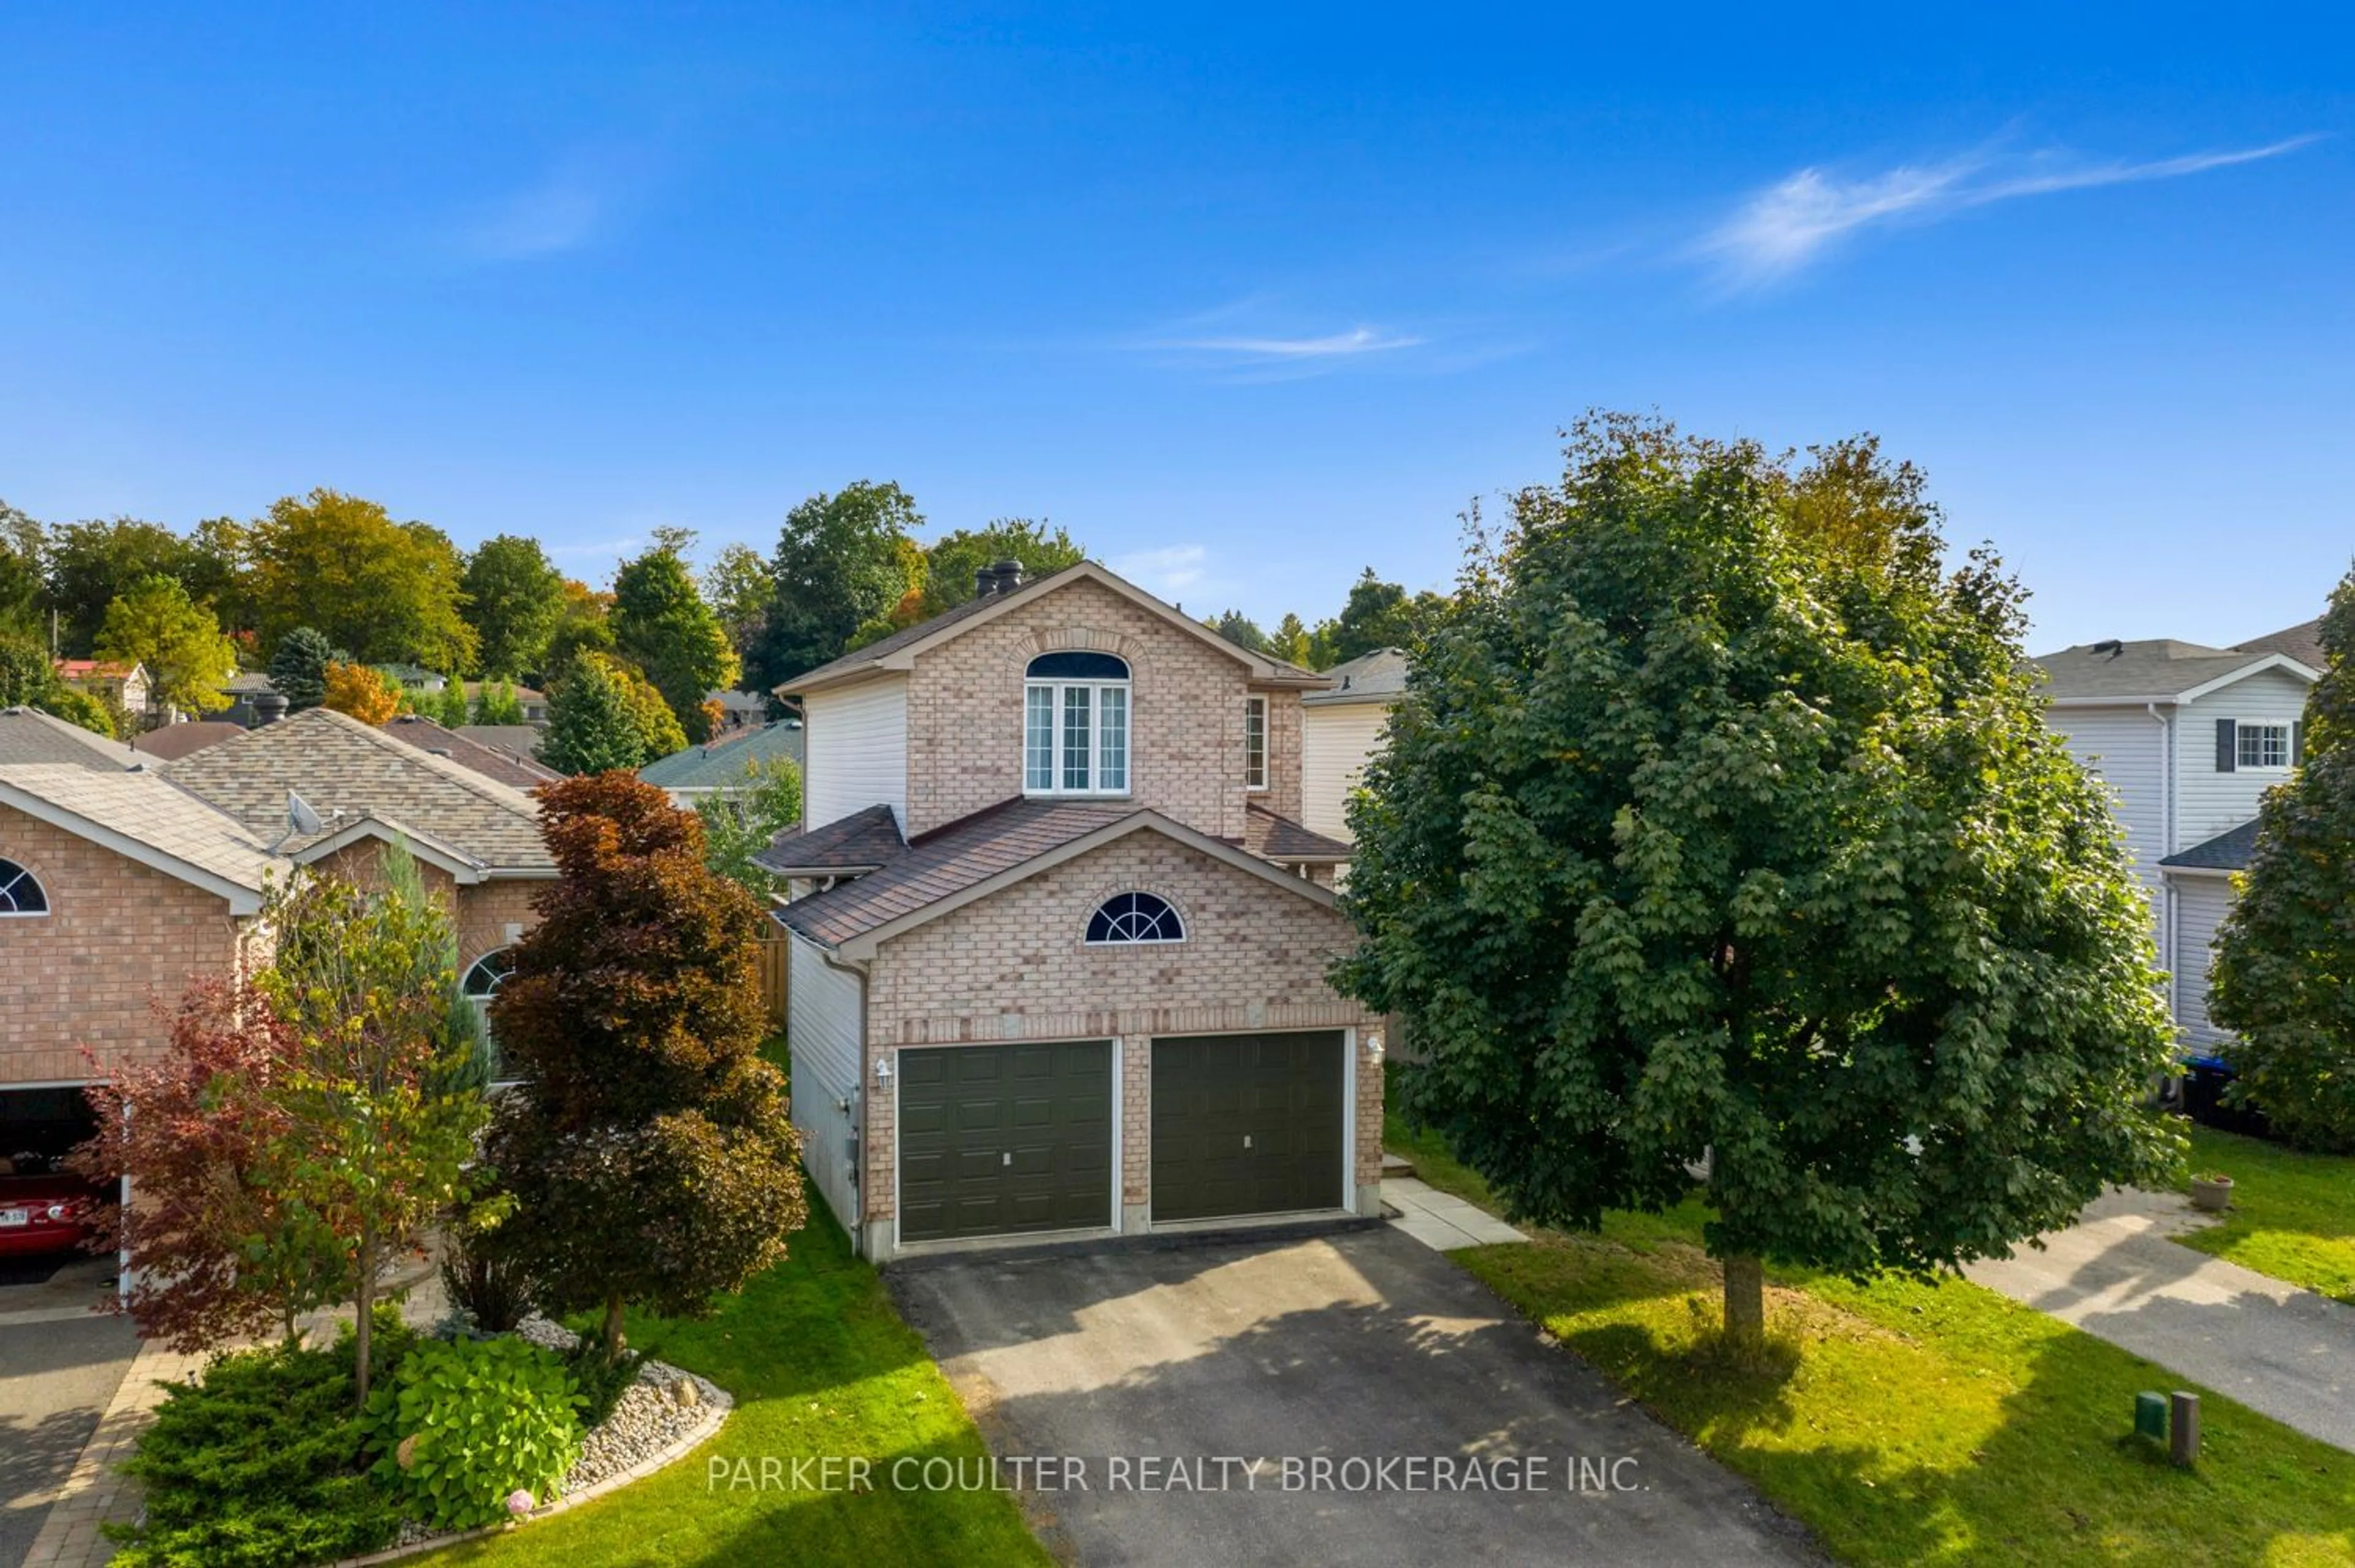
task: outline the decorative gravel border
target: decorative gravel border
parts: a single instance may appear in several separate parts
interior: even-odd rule
[[[682,1379],[696,1383],[704,1417],[661,1449],[623,1471],[537,1508],[521,1520],[463,1531],[444,1533],[327,1564],[327,1568],[360,1568],[391,1562],[476,1538],[508,1532],[613,1492],[670,1466],[717,1434],[733,1409],[733,1396],[709,1381],[664,1363],[648,1361],[642,1365],[641,1377],[654,1371],[664,1388]]]

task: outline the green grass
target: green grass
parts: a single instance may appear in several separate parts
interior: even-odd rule
[[[2355,1458],[2203,1390],[2204,1459],[2194,1472],[2179,1472],[2127,1433],[2135,1392],[2192,1386],[2144,1360],[1974,1285],[1882,1281],[1868,1286],[1782,1270],[1770,1274],[1770,1349],[1764,1365],[1740,1366],[1721,1349],[1717,1269],[1699,1248],[1702,1209],[1694,1202],[1665,1216],[1613,1216],[1598,1237],[1537,1232],[1535,1242],[1450,1254],[1529,1317],[1812,1530],[1837,1557],[1852,1563],[2248,1564],[2276,1568],[2355,1563]],[[1432,1185],[1482,1201],[1486,1188],[1432,1140],[1392,1125],[1390,1141]]]
[[[1041,1564],[1050,1562],[1005,1491],[895,1489],[888,1479],[894,1458],[986,1461],[984,1441],[916,1334],[899,1318],[873,1269],[852,1254],[843,1232],[813,1196],[810,1225],[794,1238],[790,1258],[700,1323],[631,1318],[632,1345],[707,1377],[733,1393],[738,1406],[716,1439],[664,1471],[578,1509],[500,1536],[419,1560],[437,1564],[559,1563],[568,1568],[631,1564],[857,1564],[860,1568],[935,1563]],[[791,1487],[795,1457],[861,1456],[875,1460],[875,1488],[862,1492]],[[708,1467],[712,1459],[750,1462],[745,1476],[757,1484],[763,1459],[781,1461],[773,1486],[711,1484]]]
[[[2193,1126],[2191,1161],[2194,1171],[2218,1170],[2233,1179],[2232,1206],[2222,1223],[2177,1238],[2187,1245],[2355,1306],[2355,1157],[2305,1154],[2261,1140]]]

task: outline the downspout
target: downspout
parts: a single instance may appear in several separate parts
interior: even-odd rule
[[[2179,761],[2173,739],[2172,715],[2162,711],[2155,700],[2146,704],[2147,712],[2161,728],[2161,860],[2176,852],[2176,771]],[[2159,942],[2168,974],[2168,1001],[2170,1022],[2180,1022],[2180,979],[2174,937],[2176,889],[2162,868],[2154,868],[2158,877],[2159,908]]]
[[[868,1073],[871,1071],[868,1059],[868,968],[865,963],[841,963],[821,945],[811,944],[821,961],[829,968],[853,976],[858,987],[858,1063],[848,1100],[842,1107],[851,1123],[856,1139],[856,1153],[851,1160],[852,1194],[858,1211],[844,1223],[857,1248],[863,1252],[865,1209],[864,1172],[868,1146],[865,1109]]]

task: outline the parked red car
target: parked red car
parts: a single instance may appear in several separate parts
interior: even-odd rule
[[[16,1258],[75,1251],[86,1232],[86,1220],[96,1204],[91,1186],[76,1176],[59,1169],[41,1173],[0,1175],[0,1258]]]

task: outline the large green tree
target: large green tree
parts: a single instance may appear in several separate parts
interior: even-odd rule
[[[46,542],[40,524],[0,499],[0,636],[38,637],[46,645],[47,587],[44,573]]]
[[[772,564],[773,595],[751,671],[759,687],[767,690],[841,655],[864,625],[888,619],[910,589],[904,551],[924,522],[911,497],[896,484],[858,481],[832,495],[819,493],[795,507],[786,518]]]
[[[229,705],[222,686],[237,673],[236,648],[209,610],[192,602],[186,589],[174,578],[155,574],[130,587],[109,606],[93,650],[98,657],[145,665],[155,702],[197,712],[213,712]]]
[[[539,761],[567,774],[592,774],[613,770],[634,770],[648,760],[646,745],[625,684],[608,659],[595,656],[581,659],[549,695],[548,728],[538,748]]]
[[[703,595],[719,619],[740,659],[740,669],[753,660],[774,591],[770,561],[749,545],[735,541],[722,547],[701,581]]]
[[[126,517],[72,523],[53,528],[48,553],[48,599],[58,613],[59,650],[66,657],[91,656],[110,605],[144,581],[159,575],[179,581],[192,600],[208,605],[229,587],[229,568],[167,527]]]
[[[539,543],[532,538],[502,534],[486,540],[467,557],[460,585],[467,600],[465,615],[479,640],[475,673],[513,677],[540,671],[554,631],[565,617],[568,602],[563,577],[549,560]]]
[[[338,661],[336,650],[322,633],[309,626],[296,626],[279,639],[266,671],[274,688],[287,701],[289,712],[296,712],[322,705],[326,698],[325,681],[328,666]]]
[[[753,861],[753,857],[772,845],[778,834],[799,824],[803,807],[803,780],[800,767],[785,756],[748,763],[730,785],[698,796],[693,806],[703,824],[707,841],[706,862],[715,873],[738,883],[764,901],[778,886],[778,878]]]
[[[272,645],[294,626],[312,625],[358,662],[374,665],[408,662],[436,669],[474,667],[477,636],[460,613],[464,601],[458,555],[442,532],[424,524],[395,522],[379,504],[321,487],[304,497],[282,497],[251,528],[248,543],[251,566],[249,590],[262,645]]]
[[[752,895],[707,868],[702,824],[641,781],[608,774],[552,784],[540,791],[542,830],[561,873],[538,898],[541,920],[514,950],[515,967],[493,1004],[491,1019],[504,1054],[522,1082],[504,1095],[485,1150],[516,1202],[515,1213],[488,1235],[486,1244],[522,1267],[551,1311],[602,1310],[608,1355],[623,1350],[623,1307],[634,1304],[665,1316],[697,1315],[784,1256],[787,1238],[806,1214],[783,1076],[759,1054],[764,1030],[754,959],[762,918]]]
[[[2238,901],[2218,933],[2211,983],[2211,1016],[2240,1037],[2230,1051],[2238,1094],[2263,1111],[2282,1136],[2307,1147],[2355,1153],[2355,571],[2335,591],[2318,631],[2327,659],[2321,678],[2309,692],[2300,737],[2302,754],[2292,778],[2266,792],[2260,807],[2256,845]]]
[[[1345,662],[1386,646],[1410,649],[1444,609],[1445,601],[1430,591],[1410,596],[1401,584],[1381,581],[1369,566],[1352,587],[1337,620],[1319,628],[1331,663]]]
[[[739,673],[737,656],[718,616],[705,600],[683,557],[692,537],[677,532],[623,564],[617,572],[611,621],[616,651],[636,665],[662,695],[682,729],[684,743],[702,743],[710,734],[710,718],[704,706],[707,692],[732,685]]]
[[[1849,1274],[1947,1269],[2067,1221],[2107,1184],[2163,1179],[2177,1147],[2142,1102],[2170,1057],[2146,905],[2102,790],[2048,730],[2019,647],[2021,591],[1985,555],[1950,571],[1919,475],[1851,442],[1800,467],[1748,444],[1692,442],[1657,423],[1598,415],[1572,432],[1563,483],[1518,496],[1513,528],[1473,561],[1463,591],[1423,648],[1352,816],[1358,848],[1346,900],[1363,937],[1337,977],[1375,1008],[1404,1012],[1428,1061],[1401,1073],[1408,1112],[1438,1126],[1521,1216],[1591,1229],[1608,1209],[1672,1205],[1705,1170],[1709,1250],[1724,1263],[1727,1331],[1740,1344],[1763,1333],[1762,1258]]]
[[[975,596],[977,570],[1007,560],[1018,561],[1030,578],[1048,575],[1086,560],[1086,550],[1062,528],[1042,521],[1010,517],[996,519],[978,529],[954,529],[925,549],[925,575],[921,616],[933,616]]]

